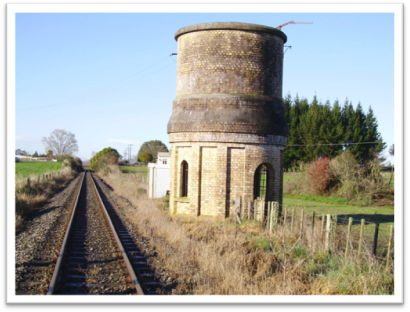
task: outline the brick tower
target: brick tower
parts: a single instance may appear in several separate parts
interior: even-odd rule
[[[220,22],[192,25],[181,29],[174,35],[178,43],[177,78],[176,98],[173,102],[172,115],[168,124],[169,140],[171,144],[171,171],[170,214],[175,213],[229,217],[234,214],[236,196],[240,195],[246,201],[258,198],[282,203],[284,147],[287,143],[288,129],[285,117],[285,108],[282,98],[283,46],[288,37],[280,30],[261,25],[231,22]]]

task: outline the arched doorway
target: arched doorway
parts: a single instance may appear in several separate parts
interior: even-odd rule
[[[269,187],[269,171],[266,165],[262,164],[256,169],[254,177],[254,199],[256,199],[260,198],[266,201],[268,191]]]
[[[188,197],[188,163],[184,160],[181,164],[181,169],[182,173],[181,178],[181,197]]]

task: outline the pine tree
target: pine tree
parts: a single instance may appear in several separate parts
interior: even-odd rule
[[[366,144],[364,147],[365,152],[363,157],[365,162],[366,161],[370,160],[375,157],[379,157],[380,152],[386,148],[386,144],[382,141],[380,133],[378,131],[378,123],[374,115],[371,106],[365,119],[365,132],[364,142],[377,142],[377,144]]]

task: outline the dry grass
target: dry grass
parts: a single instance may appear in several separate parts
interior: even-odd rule
[[[60,171],[52,173],[48,173],[48,178],[43,175],[31,175],[28,182],[27,178],[17,178],[15,185],[15,197],[16,207],[15,222],[16,234],[25,230],[25,219],[27,215],[39,207],[43,206],[48,200],[50,198],[60,190],[66,186],[74,177],[75,173],[69,168],[67,167]]]
[[[180,215],[170,217],[162,199],[150,200],[140,189],[145,188],[146,183],[144,179],[135,177],[128,179],[129,175],[125,175],[118,172],[113,172],[103,177],[104,181],[112,187],[116,193],[128,199],[137,210],[124,205],[124,209],[129,209],[128,219],[137,226],[143,236],[149,239],[151,245],[163,260],[167,269],[179,282],[177,293],[183,294],[252,295],[283,295],[364,294],[391,294],[393,290],[393,267],[386,269],[383,261],[375,260],[370,254],[364,253],[360,255],[353,253],[345,260],[336,249],[334,254],[325,253],[312,243],[315,239],[307,234],[301,239],[297,233],[285,233],[281,230],[275,230],[271,233],[264,231],[261,226],[253,221],[246,221],[239,226],[230,220],[202,217],[196,218]]]

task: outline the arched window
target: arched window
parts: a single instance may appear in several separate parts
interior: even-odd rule
[[[182,192],[181,197],[188,197],[188,163],[184,160],[181,164],[182,175],[181,184],[182,188]]]
[[[263,199],[266,199],[267,193],[269,176],[268,175],[269,173],[267,168],[265,165],[261,165],[256,169],[254,179],[254,195],[255,199],[259,197]]]

